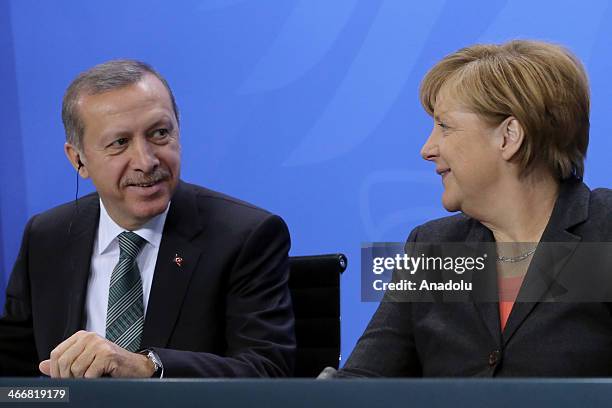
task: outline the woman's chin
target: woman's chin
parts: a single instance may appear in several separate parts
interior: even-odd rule
[[[461,206],[459,200],[451,194],[445,191],[442,196],[442,204],[445,209],[450,212],[456,212],[461,210]]]

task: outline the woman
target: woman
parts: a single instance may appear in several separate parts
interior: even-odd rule
[[[581,181],[589,135],[589,94],[587,77],[581,64],[567,49],[547,43],[532,41],[513,41],[502,45],[477,45],[460,50],[446,57],[428,72],[421,85],[420,98],[425,109],[434,119],[434,127],[421,152],[423,158],[435,165],[444,187],[442,202],[445,208],[462,214],[428,222],[412,231],[408,242],[493,242],[497,244],[497,257],[492,273],[495,302],[394,302],[389,295],[381,304],[338,377],[375,376],[612,376],[612,308],[605,302],[583,302],[543,301],[555,284],[563,294],[574,287],[566,285],[576,277],[564,265],[575,263],[578,243],[612,241],[612,191],[605,189],[591,190]],[[612,265],[600,262],[596,269],[612,272]],[[548,256],[544,254],[545,243],[552,243]],[[546,259],[553,259],[555,264],[546,264]]]

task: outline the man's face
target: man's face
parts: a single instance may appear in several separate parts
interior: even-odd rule
[[[179,128],[168,92],[162,83],[154,75],[146,74],[138,83],[101,94],[80,96],[78,107],[85,128],[80,159],[83,164],[80,175],[91,178],[110,216],[117,224],[129,230],[137,229],[153,217],[165,211],[179,180],[180,160]],[[66,153],[73,164],[77,163],[78,153],[74,147],[66,144]]]

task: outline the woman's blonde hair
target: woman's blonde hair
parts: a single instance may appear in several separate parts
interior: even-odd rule
[[[525,138],[516,158],[521,168],[521,176],[526,176],[542,164],[561,180],[574,176],[582,178],[589,137],[589,113],[590,99],[587,75],[580,61],[568,50],[560,46],[539,41],[515,40],[501,45],[476,45],[462,49],[445,57],[427,73],[420,86],[420,100],[425,110],[433,116],[436,99],[443,85],[463,105],[492,125],[497,125],[510,116],[516,117],[524,129]]]

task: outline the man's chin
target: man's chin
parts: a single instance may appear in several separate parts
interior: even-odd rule
[[[154,203],[144,203],[135,207],[133,212],[136,217],[142,220],[147,221],[156,216],[164,212],[169,204],[169,198],[164,200],[158,200]]]
[[[123,225],[118,222],[122,227],[130,230],[134,230],[138,229],[155,217],[163,213],[167,209],[170,198],[168,195],[164,195],[152,200],[134,200],[124,207],[122,212],[123,216]]]

